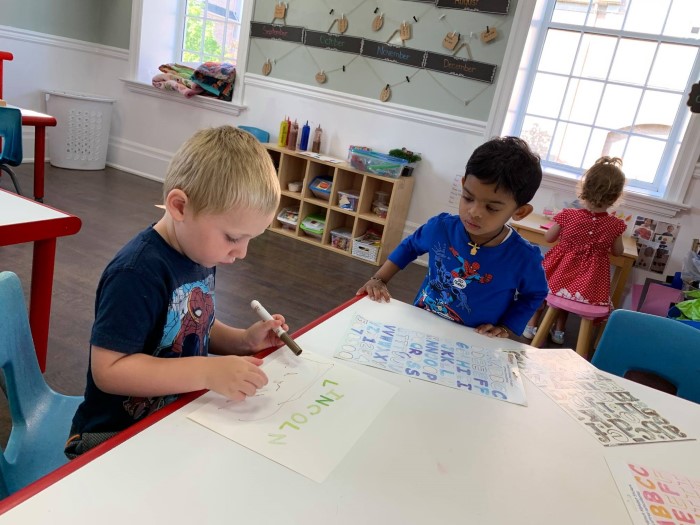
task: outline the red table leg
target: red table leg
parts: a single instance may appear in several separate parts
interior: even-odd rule
[[[56,238],[43,240],[34,242],[29,315],[29,321],[39,364],[41,371],[45,373],[46,363],[50,314],[56,245]]]
[[[36,125],[35,130],[35,149],[34,156],[35,160],[34,169],[34,197],[36,201],[43,202],[44,192],[45,150],[45,136],[46,128],[41,125]]]

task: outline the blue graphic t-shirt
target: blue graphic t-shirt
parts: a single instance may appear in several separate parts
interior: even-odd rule
[[[214,321],[214,294],[215,268],[207,268],[192,261],[169,246],[153,228],[149,227],[140,233],[119,251],[103,272],[97,290],[95,306],[95,320],[90,341],[91,345],[126,354],[142,353],[162,358],[173,358],[207,355],[210,331]],[[73,420],[74,433],[120,431],[177,398],[175,395],[152,398],[133,397],[109,394],[102,391],[95,385],[89,366],[84,401],[79,407]]]
[[[516,334],[520,335],[528,321],[546,297],[548,289],[542,265],[542,256],[538,247],[532,245],[513,230],[502,244],[491,247],[480,247],[475,255],[471,255],[468,235],[458,215],[444,213],[432,218],[408,237],[389,255],[389,259],[402,269],[422,254],[429,253],[429,265],[428,272],[414,301],[415,305],[451,320],[472,327],[488,323],[506,326]]]

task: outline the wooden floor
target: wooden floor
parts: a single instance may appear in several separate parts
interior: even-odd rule
[[[93,319],[94,295],[101,272],[119,248],[139,231],[160,218],[162,211],[153,205],[162,201],[161,183],[109,168],[95,171],[80,171],[55,168],[47,164],[44,203],[82,218],[82,228],[78,234],[58,239],[48,349],[46,380],[53,389],[66,394],[81,395],[85,387],[90,332]],[[252,299],[258,299],[271,311],[284,314],[292,333],[355,295],[356,290],[376,271],[374,266],[269,231],[251,242],[247,257],[231,265],[218,267],[217,276],[217,317],[235,326],[245,327],[258,320],[248,305]],[[0,246],[0,269],[18,273],[28,298],[32,256],[32,245]],[[392,279],[390,289],[394,298],[411,303],[425,273],[425,267],[412,264]],[[24,195],[33,195],[32,164],[16,168]],[[6,401],[0,398],[0,443],[6,442],[10,424]],[[576,327],[568,330],[564,346],[575,347]],[[0,177],[0,188],[11,189],[11,183],[6,174]]]

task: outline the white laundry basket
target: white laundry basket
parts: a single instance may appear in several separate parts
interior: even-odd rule
[[[113,99],[87,94],[56,91],[50,91],[46,93],[47,112],[56,118],[57,126],[48,128],[48,146],[51,166],[80,170],[97,170],[105,168],[111,118]]]

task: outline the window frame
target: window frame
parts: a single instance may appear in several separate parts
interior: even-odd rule
[[[524,56],[529,59],[528,66],[532,61],[537,43],[545,40],[541,35],[546,34],[549,6],[554,4],[554,0],[538,0],[534,2],[527,2],[520,0],[516,6],[515,17],[500,74],[501,80],[497,87],[491,112],[486,128],[486,136],[515,134],[518,112],[518,101],[528,87],[521,69],[521,60]],[[691,113],[686,131],[682,139],[674,164],[667,173],[667,183],[663,193],[651,193],[635,188],[625,188],[625,203],[631,207],[653,211],[662,216],[673,217],[678,211],[690,208],[682,202],[686,195],[694,172],[698,170],[700,153],[700,116]],[[543,186],[557,190],[574,189],[579,176],[565,170],[558,170],[543,165],[544,173]]]

